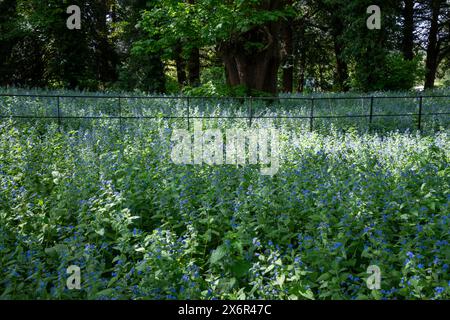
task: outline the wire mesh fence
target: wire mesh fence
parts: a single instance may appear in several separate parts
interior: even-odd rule
[[[106,120],[116,121],[121,128],[131,120],[155,119],[159,118],[180,120],[190,129],[195,119],[239,119],[247,121],[248,125],[259,119],[286,120],[301,122],[303,126],[311,131],[321,127],[333,125],[335,127],[349,126],[356,123],[361,127],[394,129],[398,127],[421,130],[425,127],[429,129],[450,128],[450,95],[390,96],[306,97],[197,97],[175,96],[107,96],[67,95],[0,94],[0,119],[12,119],[29,120],[44,119],[56,122],[61,128],[67,121]]]

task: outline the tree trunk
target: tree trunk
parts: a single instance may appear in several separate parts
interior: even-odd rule
[[[195,87],[199,86],[200,84],[200,52],[199,48],[193,48],[190,53],[187,65],[188,73],[188,81],[190,86]],[[194,5],[196,1],[194,0],[188,0],[187,2],[192,5]]]
[[[187,79],[186,72],[186,63],[183,57],[182,56],[182,50],[181,45],[178,45],[175,49],[175,55],[174,59],[176,64],[177,77],[178,83],[183,88],[186,84]]]
[[[191,52],[188,62],[188,69],[189,85],[195,87],[200,85],[200,53],[198,48],[194,48]]]
[[[297,90],[297,92],[301,92],[301,94],[304,90],[305,79],[306,67],[306,58],[304,53],[302,53],[300,59],[300,72],[298,85]]]
[[[226,68],[227,82],[232,86],[243,85],[248,89],[250,94],[254,91],[261,91],[272,94],[277,94],[277,75],[281,60],[280,54],[279,35],[280,28],[278,23],[271,23],[264,26],[257,27],[238,37],[240,38],[220,44],[219,49]],[[264,46],[262,49],[249,48],[245,45],[249,42],[260,43]]]
[[[438,37],[439,27],[439,16],[441,4],[441,0],[431,0],[431,22],[428,40],[427,51],[426,65],[425,78],[425,82],[424,89],[430,89],[434,88],[434,84],[438,65],[439,47]]]
[[[108,35],[109,33],[107,23],[107,15],[110,13],[109,8],[106,2],[97,2],[95,17],[96,26],[95,27],[96,35],[95,33],[96,49],[95,47],[97,63],[97,79],[104,84],[108,82],[115,82],[117,79],[117,72],[116,72],[118,61],[117,55],[114,49],[111,45],[108,39]]]
[[[293,61],[293,39],[292,20],[290,19],[283,25],[283,45],[284,45],[282,54],[283,56],[283,73],[282,77],[283,87],[283,92],[291,93],[293,89],[293,74],[294,70]]]
[[[404,18],[403,32],[402,43],[402,49],[403,55],[405,60],[412,60],[414,57],[414,51],[413,53],[414,45],[414,0],[404,0],[403,18]]]
[[[336,80],[340,91],[344,91],[345,92],[349,90],[349,86],[347,82],[348,78],[348,67],[346,62],[343,57],[343,53],[344,49],[340,43],[336,38],[334,41],[334,45],[336,61]]]
[[[344,46],[341,37],[345,31],[345,27],[340,19],[336,18],[332,18],[331,27],[332,25],[332,34],[334,47],[334,51],[336,62],[336,81],[339,91],[347,91],[350,89],[347,83],[348,77],[349,77],[348,72],[348,68],[347,63],[343,55],[344,51]]]

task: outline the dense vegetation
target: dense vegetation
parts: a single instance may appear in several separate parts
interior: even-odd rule
[[[450,167],[450,96],[450,2],[445,0],[374,1],[370,0],[250,0],[228,1],[206,0],[0,0],[0,299],[450,299]],[[260,165],[200,165],[176,164],[171,157],[176,128],[196,137],[198,129],[277,129],[267,150],[273,158],[275,138],[280,142],[280,166],[273,176],[262,175]],[[371,4],[381,7],[381,30],[367,27]],[[81,287],[72,291],[67,285],[71,265],[81,269]],[[381,288],[369,288],[367,269],[376,265],[381,271]],[[66,11],[73,4],[81,9],[81,28],[70,28],[67,19],[76,19],[76,11]],[[423,85],[425,93],[410,90]]]
[[[324,124],[330,130],[312,133],[292,120],[276,120],[254,119],[253,127],[276,126],[280,133],[282,162],[279,172],[273,177],[261,175],[257,165],[241,167],[229,166],[174,165],[170,158],[172,129],[186,127],[185,121],[157,119],[124,121],[122,128],[113,120],[90,120],[70,126],[68,119],[59,130],[55,120],[25,122],[5,119],[0,126],[0,298],[47,299],[73,298],[102,299],[211,299],[215,298],[312,299],[442,299],[450,297],[449,193],[450,187],[448,124],[435,134],[424,135],[411,131],[378,133],[335,130]],[[76,264],[82,269],[82,290],[69,291],[66,286],[66,268]],[[368,265],[378,265],[382,273],[381,290],[369,290],[366,285]],[[205,128],[248,127],[246,120],[204,120]],[[28,103],[16,98],[2,101],[3,105],[44,108],[46,104]],[[218,103],[209,113],[225,113],[224,107]],[[171,105],[172,111],[183,114],[183,105]],[[77,109],[82,113],[89,104],[80,102]],[[47,103],[49,114],[55,106]],[[106,105],[92,105],[100,109]]]

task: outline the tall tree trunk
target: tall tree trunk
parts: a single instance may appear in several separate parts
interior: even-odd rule
[[[439,27],[439,16],[441,4],[441,0],[431,0],[431,22],[428,40],[427,51],[426,65],[425,78],[425,89],[430,89],[434,88],[434,84],[438,65],[439,47],[438,37]]]
[[[96,2],[95,21],[96,24],[95,29],[96,32],[95,37],[96,45],[97,73],[98,80],[103,83],[114,82],[117,80],[117,70],[118,59],[117,54],[108,39],[109,32],[107,22],[107,15],[109,14],[110,10],[106,1]]]
[[[219,44],[218,49],[226,68],[227,80],[231,86],[241,85],[245,86],[251,95],[254,91],[261,91],[275,95],[277,94],[277,78],[281,60],[280,35],[280,31],[281,21],[273,21],[263,25],[259,25],[244,33],[233,35],[232,38]],[[283,0],[273,0],[269,1],[261,1],[255,10],[260,10],[275,11],[281,9],[287,2]],[[248,43],[259,44],[259,46],[248,47]]]
[[[347,81],[349,76],[348,73],[348,66],[343,54],[344,52],[344,46],[341,37],[345,31],[345,27],[339,17],[335,18],[332,18],[331,27],[332,25],[332,34],[334,47],[334,51],[336,62],[336,82],[340,91],[347,91],[350,89]]]
[[[195,87],[199,85],[200,85],[200,53],[198,48],[194,48],[191,52],[188,62],[188,69],[189,85]]]
[[[255,28],[240,36],[240,38],[220,45],[219,49],[226,68],[227,80],[231,86],[243,85],[248,89],[250,94],[253,90],[266,92],[272,94],[277,94],[277,75],[281,60],[280,54],[279,35],[280,27],[278,23],[272,23]],[[265,48],[259,49],[248,49],[246,45],[249,41],[263,44]]]
[[[292,92],[293,88],[293,74],[294,70],[293,61],[293,36],[292,23],[294,22],[290,18],[283,26],[283,53],[282,51],[283,59],[283,72],[282,76],[283,88],[283,92],[288,92],[288,93]]]
[[[188,72],[188,77],[189,85],[193,87],[199,86],[200,84],[200,52],[199,48],[193,48],[190,53],[187,66]],[[188,0],[187,2],[192,5],[194,5],[196,1],[194,0]]]
[[[350,89],[348,83],[347,83],[349,75],[348,74],[348,66],[344,58],[343,57],[343,52],[344,50],[340,42],[336,39],[335,38],[334,45],[336,61],[336,80],[340,91],[344,91],[345,92],[349,90]]]
[[[176,64],[176,68],[178,84],[182,87],[186,85],[187,76],[186,75],[186,63],[183,57],[182,56],[182,50],[181,45],[178,45],[175,49],[175,57],[174,59]]]
[[[304,53],[302,53],[300,59],[300,72],[297,89],[297,92],[303,92],[304,90],[305,79],[306,67],[306,57]]]
[[[14,68],[10,59],[15,44],[19,41],[19,37],[16,36],[14,37],[11,36],[12,27],[9,25],[12,25],[11,21],[16,21],[17,17],[17,13],[16,9],[17,5],[17,1],[13,0],[7,2],[0,1],[0,34],[2,37],[0,49],[0,86],[4,86],[8,85],[12,83],[12,79],[14,72]]]
[[[403,30],[402,45],[402,49],[403,55],[405,60],[412,60],[414,57],[414,51],[413,53],[414,45],[414,0],[404,0],[403,17],[404,21]]]

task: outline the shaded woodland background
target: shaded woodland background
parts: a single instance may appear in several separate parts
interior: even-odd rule
[[[0,86],[60,88],[84,90],[117,90],[153,93],[179,93],[203,95],[244,95],[275,94],[283,92],[407,90],[422,84],[425,89],[450,85],[450,2],[445,0],[407,0],[403,1],[343,0],[262,1],[258,0],[229,1],[225,0],[150,1],[144,0],[94,0],[0,0]],[[382,30],[370,30],[366,27],[367,7],[374,4],[380,5],[382,13]],[[82,30],[69,30],[66,26],[67,15],[66,10],[69,5],[78,5],[82,12]]]

